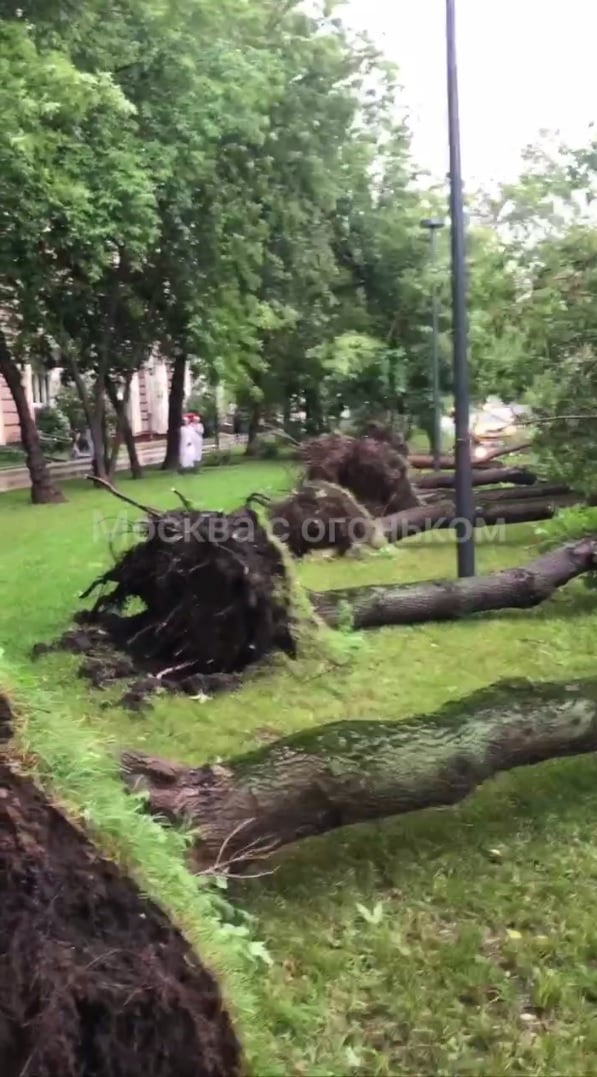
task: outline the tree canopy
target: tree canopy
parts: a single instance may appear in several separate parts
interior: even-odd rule
[[[222,383],[250,415],[250,434],[264,416],[301,422],[309,432],[328,428],[348,409],[354,417],[401,414],[427,428],[430,411],[430,298],[434,273],[441,300],[441,379],[443,391],[451,389],[447,229],[441,234],[435,270],[421,218],[445,213],[445,191],[420,183],[395,73],[367,39],[349,32],[329,3],[311,15],[295,0],[125,0],[117,6],[102,0],[60,3],[33,1],[0,5],[0,92],[4,121],[0,140],[2,369],[18,391],[16,372],[26,356],[39,365],[59,365],[80,395],[102,474],[109,466],[107,414],[112,400],[126,425],[126,396],[131,377],[157,348],[174,368],[170,421],[175,430],[183,405],[184,368],[189,363],[212,393]],[[586,406],[593,395],[591,295],[595,243],[592,216],[597,157],[593,144],[576,151],[546,139],[528,152],[520,181],[470,202],[469,257],[470,355],[474,392],[528,398],[542,412],[570,408],[580,379]],[[564,442],[553,425],[545,428],[544,447],[566,472]],[[587,424],[575,432],[575,445],[588,441]]]

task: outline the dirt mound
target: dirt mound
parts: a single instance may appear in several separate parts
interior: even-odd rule
[[[156,686],[167,688],[180,687],[192,692],[217,689],[235,682],[235,674],[277,649],[294,655],[289,593],[283,557],[252,510],[246,506],[231,514],[182,510],[153,515],[144,524],[145,537],[121,556],[112,568],[93,582],[82,598],[99,588],[103,590],[92,609],[77,614],[78,629],[68,632],[57,644],[35,648],[37,654],[58,646],[91,656],[81,669],[97,684],[142,673]],[[143,605],[136,613],[126,610],[133,601]]]
[[[301,448],[301,458],[305,467],[305,476],[308,481],[321,480],[346,488],[375,518],[417,506],[419,502],[413,491],[408,477],[405,459],[389,442],[368,437],[355,438],[331,433],[305,442]]]
[[[346,490],[334,484],[321,481],[304,483],[286,498],[267,506],[274,534],[287,544],[294,556],[299,558],[314,550],[333,548],[343,555],[356,543],[374,543],[377,537],[375,522],[367,510]]]
[[[101,858],[86,838],[26,780],[0,761],[0,1058],[2,1077],[232,1077],[241,1072],[240,1049],[213,976],[204,969],[188,944],[156,905],[142,897],[136,886],[120,874],[115,865]]]

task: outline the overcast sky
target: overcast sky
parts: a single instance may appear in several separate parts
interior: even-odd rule
[[[587,136],[588,123],[597,118],[597,0],[456,0],[463,170],[467,187],[517,176],[522,148],[535,140],[541,128],[558,129],[567,142],[582,142]],[[412,119],[415,153],[420,164],[439,178],[448,171],[445,93],[445,0],[347,0],[343,12],[344,21],[358,29],[367,29],[391,59],[399,64]]]

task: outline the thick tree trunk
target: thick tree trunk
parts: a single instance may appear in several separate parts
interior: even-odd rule
[[[520,486],[532,486],[538,481],[535,473],[527,469],[517,468],[486,468],[484,469],[475,469],[472,476],[474,487],[509,483]],[[442,474],[433,474],[420,476],[414,480],[418,488],[423,490],[444,489],[453,489],[455,485],[455,473]]]
[[[107,459],[105,435],[104,429],[105,423],[104,375],[103,370],[97,372],[95,384],[91,393],[81,372],[71,343],[67,343],[62,347],[63,363],[69,368],[86,417],[93,451],[92,471],[98,478],[107,479]]]
[[[131,477],[135,480],[143,479],[143,472],[138,455],[137,448],[132,429],[128,416],[125,415],[123,432],[125,444],[130,463]]]
[[[61,503],[66,500],[63,494],[53,483],[34,418],[31,412],[19,368],[11,355],[4,333],[0,329],[0,373],[4,378],[14,401],[19,420],[22,445],[25,452],[26,464],[31,478],[31,500],[33,504]]]
[[[170,471],[178,469],[179,462],[180,430],[182,423],[187,356],[183,354],[176,357],[174,361],[169,396],[168,425],[166,453],[162,466],[162,470]]]
[[[129,787],[148,791],[150,811],[189,823],[200,833],[195,851],[195,866],[231,873],[242,860],[257,860],[283,845],[344,826],[431,807],[456,804],[496,773],[554,758],[597,751],[597,684],[592,682],[567,685],[535,685],[522,682],[500,686],[448,705],[434,715],[396,722],[343,721],[301,732],[246,755],[210,766],[189,767],[134,753],[123,755],[123,774]]]
[[[403,586],[370,586],[309,593],[315,610],[326,623],[335,628],[346,616],[346,609],[350,610],[354,629],[360,629],[458,619],[473,614],[510,608],[531,608],[545,601],[559,588],[578,576],[597,568],[597,538],[585,538],[545,554],[522,566],[482,576],[455,580],[416,583]]]
[[[503,501],[479,500],[475,509],[474,526],[523,523],[551,519],[560,508],[567,507],[578,503],[578,495],[570,494],[555,499],[533,498]],[[396,542],[422,532],[453,527],[456,519],[454,502],[450,500],[443,501],[408,509],[384,518],[379,521],[383,534],[389,542]]]
[[[321,401],[319,392],[317,388],[310,388],[305,391],[304,397],[305,401],[305,412],[306,416],[305,423],[305,431],[308,436],[315,437],[322,433],[323,427]]]
[[[531,447],[531,442],[524,442],[519,444],[487,450],[483,460],[474,460],[475,470],[489,466],[495,460],[507,455],[524,452]],[[409,465],[414,468],[430,470],[433,466],[433,457],[429,454],[411,454],[408,459]],[[455,466],[455,460],[453,456],[449,455],[443,455],[440,459],[440,467],[445,470],[453,470]]]
[[[261,416],[261,405],[256,403],[251,406],[249,417],[247,436],[247,441],[245,453],[248,457],[254,455]]]
[[[128,453],[132,478],[136,480],[141,479],[143,475],[131,426],[127,412],[127,408],[130,391],[130,379],[128,383],[124,402],[120,400],[112,379],[108,377],[106,381],[106,390],[111,404],[114,409],[118,419],[117,432],[119,440],[123,439]],[[111,463],[110,472],[116,469],[116,455]]]

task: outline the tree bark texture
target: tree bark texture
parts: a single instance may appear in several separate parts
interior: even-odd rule
[[[490,503],[533,502],[546,499],[555,499],[564,506],[564,502],[579,503],[583,500],[582,495],[573,491],[567,484],[549,483],[537,483],[533,486],[511,487],[496,488],[480,491],[477,496],[484,506]]]
[[[593,752],[597,749],[597,684],[590,682],[567,685],[529,685],[527,681],[498,686],[450,704],[433,715],[395,722],[343,721],[297,733],[251,753],[219,764],[190,767],[135,753],[125,753],[122,758],[123,776],[129,787],[148,792],[150,810],[168,819],[183,820],[199,830],[195,854],[195,866],[233,872],[237,863],[266,856],[281,846],[344,826],[461,801],[485,781],[500,772],[554,758]]]
[[[484,506],[491,503],[534,502],[547,499],[557,499],[558,503],[563,502],[579,503],[583,501],[582,495],[574,491],[568,486],[564,484],[548,483],[537,483],[533,486],[526,486],[518,487],[506,486],[480,490],[476,495],[476,500]],[[442,501],[446,503],[448,499],[453,503],[454,494],[443,488],[420,491],[424,500],[430,503],[429,499],[433,498],[433,503]]]
[[[124,441],[129,458],[132,478],[136,480],[141,479],[143,475],[131,426],[127,412],[127,408],[130,395],[131,378],[128,378],[125,399],[121,401],[118,396],[115,386],[111,378],[106,377],[106,389],[109,400],[118,418],[117,432]],[[117,460],[117,452],[111,462],[111,479]]]
[[[558,589],[573,579],[597,568],[597,538],[588,537],[549,552],[522,566],[482,576],[446,581],[416,583],[403,586],[370,586],[310,593],[311,604],[323,620],[332,627],[337,627],[349,612],[354,629],[374,628],[388,625],[408,625],[433,621],[455,620],[473,614],[510,608],[528,609],[541,604]]]
[[[553,518],[558,509],[577,504],[579,500],[577,495],[570,494],[554,499],[533,498],[504,501],[479,500],[475,507],[474,526],[533,522]],[[446,500],[405,510],[383,518],[379,521],[383,534],[389,542],[397,542],[414,535],[431,530],[445,529],[453,526],[456,519],[454,501]]]
[[[261,417],[261,405],[258,403],[253,403],[250,408],[247,432],[247,441],[244,455],[251,456],[255,454],[257,439]]]
[[[490,466],[493,461],[507,455],[524,452],[531,447],[531,442],[524,442],[519,444],[487,450],[483,460],[474,460],[475,469],[481,469]],[[413,468],[429,470],[433,468],[434,464],[432,454],[409,454],[408,463]],[[454,455],[441,455],[440,460],[440,467],[445,470],[453,470],[455,466]]]
[[[508,484],[526,487],[534,485],[537,481],[537,475],[530,470],[522,468],[490,468],[480,469],[474,468],[472,478],[474,487],[487,485]],[[415,479],[416,486],[420,489],[453,489],[455,485],[455,474],[448,472],[444,474],[433,474],[420,476]]]
[[[15,404],[19,420],[22,445],[25,452],[26,464],[31,478],[31,500],[33,504],[63,503],[66,499],[63,494],[53,483],[34,418],[30,409],[20,370],[10,352],[4,333],[0,329],[0,373],[6,382]]]
[[[162,470],[170,471],[177,470],[179,464],[180,430],[182,423],[187,358],[184,354],[176,357],[173,364],[169,396],[167,441],[165,457],[162,466]]]
[[[72,346],[63,348],[63,364],[69,367],[87,422],[93,448],[93,459],[92,463],[93,473],[99,478],[108,479],[104,422],[105,415],[104,388],[104,382],[102,377],[101,392],[98,388],[99,371],[92,390],[90,390],[80,370],[79,365]]]

